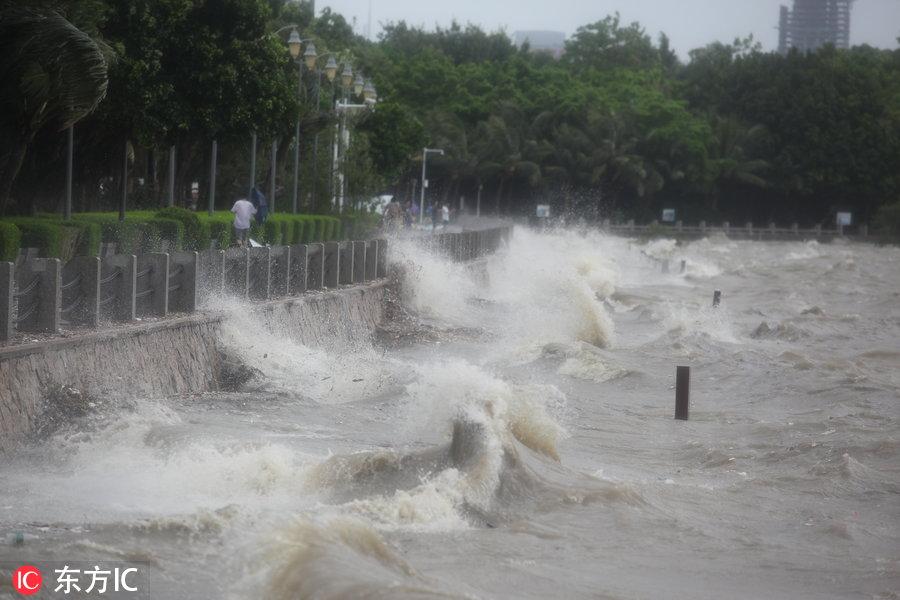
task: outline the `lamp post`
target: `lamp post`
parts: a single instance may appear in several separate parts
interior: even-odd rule
[[[73,172],[73,148],[74,142],[73,129],[73,125],[69,125],[67,132],[67,147],[66,170],[66,195],[65,212],[64,217],[66,221],[71,220],[72,214],[72,194]]]
[[[314,205],[318,203],[318,160],[319,132],[317,131],[314,137],[313,152],[312,187],[311,201]],[[332,88],[332,97],[329,106],[333,106],[334,102],[334,83],[338,69],[338,63],[333,53],[327,53],[328,60],[324,68],[325,75]],[[320,95],[322,70],[317,70],[317,74],[315,96],[316,112],[320,107]]]
[[[377,101],[377,93],[371,82],[366,82],[360,73],[354,78],[351,66],[347,64],[342,75],[342,84],[344,88],[345,101],[336,103],[335,109],[340,118],[336,124],[336,130],[338,141],[335,145],[334,156],[337,173],[338,187],[337,197],[332,200],[336,203],[339,212],[343,211],[346,177],[344,171],[344,166],[347,150],[350,144],[350,135],[347,120],[348,114],[363,111],[372,111]],[[347,98],[350,91],[351,82],[354,96],[363,95],[363,103],[358,104],[350,103]]]
[[[422,164],[422,183],[420,193],[420,200],[419,223],[422,224],[424,215],[424,204],[425,190],[427,186],[426,171],[427,156],[430,152],[444,156],[444,149],[431,149],[426,147],[423,149]]]

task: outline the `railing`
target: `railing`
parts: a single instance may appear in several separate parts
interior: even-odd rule
[[[16,332],[56,333],[63,327],[96,327],[105,322],[130,322],[139,317],[163,318],[172,313],[193,313],[206,297],[227,293],[255,300],[268,300],[299,295],[310,291],[368,282],[387,276],[387,239],[375,239],[364,241],[334,242],[193,252],[154,253],[97,257],[77,257],[63,266],[59,259],[30,258],[19,264],[0,262],[0,343],[13,339]],[[510,228],[429,235],[424,243],[453,260],[463,261],[476,259],[497,249],[510,235]]]
[[[708,225],[702,220],[698,225],[688,226],[679,221],[672,224],[660,225],[657,221],[647,225],[637,225],[632,221],[621,223],[614,223],[604,220],[600,228],[606,231],[631,235],[654,235],[665,234],[702,237],[719,234],[736,239],[752,239],[757,240],[774,239],[787,240],[791,239],[828,238],[840,237],[850,232],[850,228],[824,229],[819,225],[812,228],[800,228],[796,222],[789,227],[779,227],[774,222],[765,227],[759,227],[750,222],[740,226],[733,226],[727,221],[718,226]],[[868,237],[868,226],[863,224],[853,228],[854,235],[863,238]]]

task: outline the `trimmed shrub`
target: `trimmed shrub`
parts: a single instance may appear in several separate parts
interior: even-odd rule
[[[207,221],[210,232],[211,241],[216,242],[218,249],[226,249],[231,245],[233,238],[233,226],[231,222],[215,218]]]
[[[158,251],[162,249],[162,241],[168,241],[168,251],[179,251],[184,247],[185,227],[182,222],[174,219],[160,218],[152,218],[141,223],[149,226],[145,239],[148,244],[145,246],[153,251]]]
[[[0,261],[14,261],[18,255],[22,237],[22,233],[14,223],[0,221]]]
[[[267,218],[262,227],[264,234],[263,238],[264,242],[270,245],[277,245],[281,243],[282,235],[282,230],[281,223],[271,218]]]
[[[77,229],[78,233],[74,249],[74,256],[96,256],[99,254],[102,237],[102,229],[100,225],[93,222],[73,220],[63,224],[67,227]]]
[[[184,227],[184,248],[188,250],[201,250],[208,249],[210,245],[210,228],[208,223],[201,220],[196,213],[186,209],[177,207],[167,207],[156,212],[155,216],[159,218],[176,220],[182,223]]]
[[[11,220],[13,224],[17,226],[21,233],[21,247],[30,247],[39,248],[43,256],[49,258],[57,258],[61,257],[62,244],[64,232],[62,227],[57,222],[38,218],[23,218]]]
[[[292,243],[297,244],[304,243],[304,239],[305,231],[307,224],[304,219],[299,218],[294,220],[294,234]]]

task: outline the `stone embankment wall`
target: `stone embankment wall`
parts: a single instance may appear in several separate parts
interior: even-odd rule
[[[34,432],[47,408],[59,409],[61,388],[73,390],[76,397],[156,397],[218,390],[228,366],[219,352],[218,342],[226,315],[214,312],[194,313],[202,299],[229,295],[242,299],[268,331],[287,336],[304,345],[321,347],[368,337],[383,318],[386,285],[386,240],[377,240],[174,254],[116,255],[104,258],[84,257],[62,266],[57,259],[34,259],[21,265],[0,262],[0,341],[14,344],[0,347],[0,451],[13,447]],[[511,234],[508,226],[491,229],[431,235],[420,238],[425,249],[455,261],[474,262],[496,250]],[[45,336],[43,342],[19,343],[23,331]],[[76,325],[87,329],[66,331],[67,337],[57,337],[63,328]],[[134,325],[136,317],[159,319]],[[174,318],[169,312],[190,313]]]
[[[89,396],[156,397],[217,390],[221,363],[217,342],[225,315],[210,313],[163,320],[150,324],[130,325],[64,338],[0,349],[0,451],[7,450],[29,437],[53,392],[65,386]],[[254,304],[253,309],[270,330],[308,345],[327,345],[330,340],[368,335],[382,320],[386,280],[293,298]]]

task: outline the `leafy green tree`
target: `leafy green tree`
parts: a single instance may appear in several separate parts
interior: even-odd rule
[[[23,6],[12,0],[4,0],[0,5],[0,78],[4,83],[0,99],[0,216],[8,209],[12,186],[18,175],[28,150],[38,132],[46,126],[62,131],[77,122],[94,110],[106,94],[108,62],[101,45],[49,6]]]

